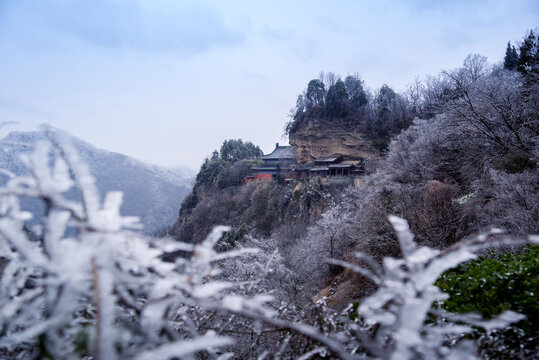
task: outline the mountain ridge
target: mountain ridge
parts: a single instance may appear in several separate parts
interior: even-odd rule
[[[194,171],[186,168],[170,168],[144,162],[126,155],[98,148],[84,140],[74,136],[62,130],[52,129],[56,132],[70,141],[77,150],[81,158],[89,167],[92,174],[96,179],[97,186],[102,196],[109,191],[122,191],[124,195],[124,202],[122,206],[122,214],[130,216],[138,216],[144,226],[146,232],[156,231],[170,224],[177,215],[177,206],[191,189],[191,184],[194,178]],[[17,175],[28,174],[28,170],[17,154],[30,151],[37,142],[48,139],[45,131],[12,131],[0,141],[0,167],[10,171]],[[37,204],[27,204],[32,213],[39,214],[40,210]]]

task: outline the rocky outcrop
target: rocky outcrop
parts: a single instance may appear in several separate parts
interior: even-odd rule
[[[331,121],[331,122],[314,119],[310,119],[298,125],[289,135],[289,142],[292,147],[297,164],[303,164],[312,161],[317,158],[326,157],[332,155],[341,155],[346,160],[372,159],[376,152],[372,147],[371,143],[360,130],[360,122]]]

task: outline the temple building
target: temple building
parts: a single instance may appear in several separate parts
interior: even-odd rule
[[[323,178],[330,177],[358,177],[365,174],[364,159],[354,160],[344,160],[342,155],[333,155],[326,157],[317,158],[313,162],[297,165],[294,163],[295,159],[291,146],[280,146],[278,142],[272,153],[263,156],[258,159],[260,163],[252,167],[253,175],[245,177],[245,181],[248,182],[252,180],[270,180],[275,179],[280,176],[288,181],[291,179],[306,179],[319,177]]]
[[[294,167],[294,178],[303,178],[303,179],[315,177],[357,177],[365,174],[364,166],[364,162],[362,159],[358,160],[350,160],[344,161],[342,155],[335,155],[327,157],[319,158],[312,162],[300,165]]]
[[[272,153],[263,156],[258,159],[262,161],[262,163],[256,166],[252,167],[254,171],[253,175],[245,178],[246,182],[253,180],[270,180],[275,179],[278,175],[282,176],[286,179],[290,179],[292,176],[292,168],[294,164],[294,155],[291,146],[281,146],[276,142],[276,146]]]

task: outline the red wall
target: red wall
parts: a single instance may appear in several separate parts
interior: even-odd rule
[[[246,183],[250,181],[257,180],[271,180],[273,179],[273,175],[271,174],[256,174],[251,177],[245,177],[245,181]],[[287,179],[291,179],[293,175],[289,174],[283,174],[286,180]]]
[[[257,174],[252,178],[255,180],[272,180],[272,174]]]

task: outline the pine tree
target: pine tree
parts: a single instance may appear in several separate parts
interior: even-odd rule
[[[348,95],[344,84],[341,79],[338,79],[334,85],[330,86],[327,93],[326,102],[326,112],[329,117],[334,117],[332,116],[340,117],[344,115],[345,110],[345,106]]]
[[[517,70],[524,74],[528,74],[534,66],[537,55],[538,41],[538,36],[531,29],[529,34],[524,40],[520,48],[520,56],[518,60],[518,65]]]
[[[352,109],[357,110],[368,103],[367,95],[363,87],[363,82],[359,76],[360,75],[350,75],[345,78],[344,84],[349,98],[348,100],[349,104]]]
[[[308,84],[308,85],[306,93],[306,97],[309,102],[314,105],[317,105],[323,102],[326,95],[325,87],[324,83],[317,79],[312,79]]]
[[[508,70],[515,70],[517,69],[519,57],[516,48],[512,46],[510,42],[508,42],[504,59],[504,68]]]

